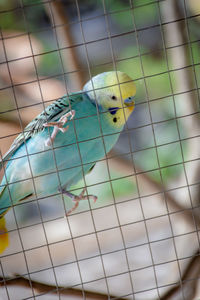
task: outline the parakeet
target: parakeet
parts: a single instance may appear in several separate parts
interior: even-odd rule
[[[4,216],[11,206],[15,205],[20,201],[37,199],[59,193],[65,194],[75,202],[74,206],[66,214],[70,213],[78,206],[80,199],[91,199],[96,200],[96,196],[90,195],[84,195],[86,188],[78,196],[69,192],[70,187],[75,184],[87,174],[94,166],[97,161],[105,156],[115,144],[124,125],[134,108],[134,96],[136,92],[136,87],[132,79],[124,73],[119,71],[110,71],[97,75],[85,84],[82,91],[65,96],[57,100],[48,107],[25,127],[24,131],[15,139],[9,150],[0,162],[0,168],[4,163],[5,173],[0,188],[0,219]]]

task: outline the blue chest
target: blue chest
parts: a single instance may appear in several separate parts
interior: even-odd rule
[[[116,142],[119,136],[119,129],[117,130],[111,127],[108,121],[108,113],[99,113],[94,105],[88,101],[84,101],[75,107],[75,118],[66,124],[70,127],[65,133],[59,132],[56,137],[54,142],[53,147],[44,147],[45,141],[51,133],[53,129],[46,128],[43,132],[37,134],[26,142],[26,146],[22,145],[16,152],[13,157],[22,156],[27,151],[29,155],[29,161],[32,167],[33,175],[37,175],[46,172],[65,169],[68,168],[73,168],[85,164],[93,163],[105,156],[110,150]]]

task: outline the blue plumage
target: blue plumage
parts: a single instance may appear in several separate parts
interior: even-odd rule
[[[73,94],[68,97],[66,96],[56,101],[48,107],[25,128],[23,133],[18,136],[5,156],[4,161],[8,160],[4,177],[0,187],[0,216],[3,216],[10,207],[23,200],[32,199],[49,196],[60,191],[69,196],[78,203],[80,199],[85,197],[82,193],[80,197],[67,192],[71,186],[76,183],[85,176],[98,160],[105,156],[115,144],[126,121],[133,109],[133,101],[131,97],[135,94],[135,85],[127,75],[121,72],[108,72],[96,76],[89,82],[85,86],[83,92]],[[92,88],[98,89],[93,93]],[[71,113],[71,120],[68,119]]]

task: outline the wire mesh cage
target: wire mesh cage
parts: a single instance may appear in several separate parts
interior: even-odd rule
[[[0,256],[0,299],[132,299],[136,300],[159,299],[200,299],[199,216],[199,83],[200,46],[199,42],[200,4],[198,0],[104,0],[94,1],[86,0],[10,0],[0,2],[0,26],[1,30],[0,49],[0,143],[2,160],[14,140],[24,129],[28,123],[57,99],[81,90],[86,82],[99,73],[118,70],[127,73],[136,84],[135,109],[126,123],[114,148],[102,158],[97,160],[94,169],[78,183],[70,188],[70,192],[78,194],[84,186],[87,190],[87,195],[94,194],[99,198],[95,203],[89,198],[85,201],[80,201],[79,205],[70,215],[65,213],[74,206],[71,200],[58,191],[45,197],[38,196],[34,199],[15,203],[5,216],[6,231],[0,231],[9,244]],[[1,180],[6,174],[7,160],[1,171]],[[53,159],[44,163],[45,166],[53,163]],[[45,188],[51,190],[51,181]],[[0,208],[3,187],[1,183]],[[32,172],[32,181],[37,180]],[[27,160],[32,154],[26,153]]]

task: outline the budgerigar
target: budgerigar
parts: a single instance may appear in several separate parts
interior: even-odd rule
[[[96,200],[96,196],[90,195],[85,195],[85,189],[78,196],[69,192],[70,187],[75,184],[92,169],[96,162],[107,154],[115,144],[124,125],[134,108],[134,103],[133,98],[136,92],[136,88],[131,78],[123,72],[117,71],[113,71],[100,74],[92,78],[84,87],[82,91],[61,98],[50,105],[32,121],[28,124],[22,133],[16,138],[0,164],[5,167],[5,174],[0,187],[0,221],[12,205],[16,205],[19,201],[39,199],[41,197],[46,197],[59,192],[68,196],[75,202],[74,206],[67,213],[71,213],[78,205],[80,199],[91,199]],[[5,224],[3,220],[0,223],[0,233],[5,233]]]

